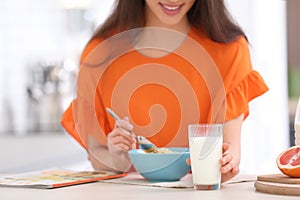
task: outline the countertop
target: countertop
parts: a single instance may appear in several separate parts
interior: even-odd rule
[[[223,184],[220,190],[210,191],[197,191],[192,188],[186,188],[182,189],[174,188],[148,187],[150,186],[131,185],[99,182],[91,183],[73,186],[54,189],[40,189],[6,188],[0,188],[1,199],[8,200],[30,199],[33,200],[54,200],[52,199],[61,200],[77,200],[87,199],[91,200],[108,199],[114,200],[115,199],[124,199],[129,200],[133,199],[144,200],[152,200],[165,199],[177,200],[187,199],[191,200],[195,199],[216,200],[239,200],[243,199],[248,200],[294,200],[299,199],[299,197],[291,196],[284,196],[261,193],[256,191],[254,187],[254,182],[247,182],[227,184]]]

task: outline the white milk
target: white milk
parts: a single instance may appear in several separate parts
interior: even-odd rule
[[[221,167],[219,162],[222,156],[222,137],[195,137],[197,138],[193,138],[193,141],[191,145],[190,143],[190,150],[191,164],[193,177],[193,181],[194,185],[212,185],[219,184],[221,179],[220,167]],[[215,145],[213,149],[212,150],[207,153],[209,153],[206,157],[202,159],[200,153],[204,143],[206,139],[212,140]]]

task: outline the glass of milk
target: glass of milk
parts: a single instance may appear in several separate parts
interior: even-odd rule
[[[191,163],[192,174],[194,187],[197,190],[215,190],[220,189],[221,179],[220,167],[221,167],[220,163],[219,163],[222,156],[223,133],[223,124],[189,124],[188,127],[189,143]]]

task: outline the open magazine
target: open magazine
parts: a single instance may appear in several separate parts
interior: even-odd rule
[[[0,187],[19,187],[36,188],[49,189],[67,186],[86,183],[93,182],[106,179],[111,179],[126,176],[126,174],[118,174],[113,172],[101,171],[75,171],[60,169],[46,169],[48,170],[37,171],[24,173],[20,174],[16,174],[0,177]]]

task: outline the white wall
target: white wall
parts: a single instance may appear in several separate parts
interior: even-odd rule
[[[278,0],[226,0],[235,18],[244,29],[248,36],[251,44],[251,53],[253,60],[253,65],[255,69],[261,73],[270,89],[267,93],[253,101],[250,105],[250,115],[244,124],[242,134],[242,157],[241,170],[248,173],[266,173],[277,172],[276,162],[276,158],[283,149],[287,148],[289,144],[288,115],[287,73],[287,49],[286,26],[286,1]]]
[[[1,83],[3,86],[0,95],[2,100],[1,105],[1,117],[0,130],[14,130],[18,132],[26,130],[27,124],[26,120],[28,116],[26,93],[27,76],[27,64],[34,59],[38,60],[47,56],[57,56],[62,54],[64,47],[57,44],[63,43],[64,36],[63,31],[62,15],[56,1],[49,1],[29,0],[25,1],[17,0],[1,0],[0,15],[1,38],[2,38],[0,47],[1,57],[0,61],[1,69]]]
[[[89,12],[81,12],[80,8],[73,10],[66,9],[63,5],[63,0],[1,0],[0,3],[0,99],[0,134],[6,132],[13,132],[18,135],[23,134],[29,129],[30,123],[30,114],[34,111],[30,108],[26,88],[29,81],[28,72],[30,65],[35,64],[39,62],[50,63],[69,61],[73,62],[77,66],[79,56],[91,33],[91,23],[101,23],[109,12],[112,0],[105,0],[89,1],[91,5]],[[52,109],[50,103],[45,101],[41,109],[47,108]],[[45,111],[41,112],[41,120],[45,121],[47,117]]]
[[[68,11],[63,9],[60,0],[0,0],[0,145],[1,149],[0,158],[0,173],[13,173],[36,170],[51,167],[64,167],[84,170],[88,166],[87,156],[83,148],[74,140],[69,135],[63,134],[55,134],[52,132],[46,132],[43,134],[31,134],[25,137],[17,137],[5,133],[13,131],[16,136],[23,135],[28,127],[28,114],[33,111],[27,108],[26,86],[28,79],[27,73],[30,62],[41,61],[51,62],[60,61],[65,59],[72,62],[76,62],[79,58],[82,49],[91,33],[88,26],[77,32],[79,26],[78,21],[72,23],[75,16],[71,13],[67,16]],[[90,20],[103,21],[103,14],[109,13],[109,6],[112,0],[95,0],[97,3],[97,10],[93,9],[84,16],[85,24],[80,25],[88,24]],[[42,106],[50,110],[53,109],[46,104]]]

